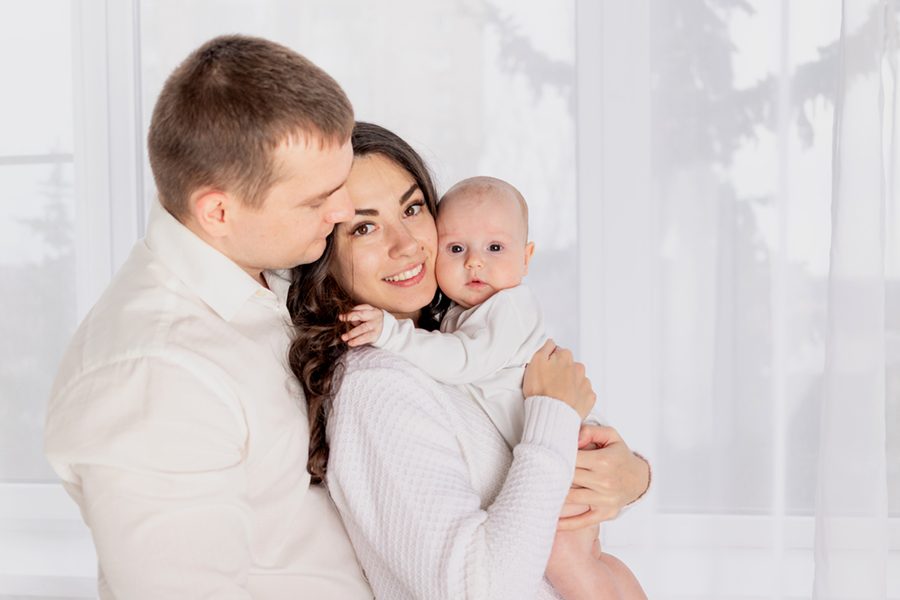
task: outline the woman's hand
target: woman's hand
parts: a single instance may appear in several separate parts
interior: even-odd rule
[[[578,451],[573,487],[565,502],[591,506],[590,510],[580,515],[560,519],[558,530],[572,530],[590,526],[616,517],[623,507],[637,500],[648,489],[650,478],[650,468],[647,461],[633,453],[613,427],[586,424],[581,427],[578,444],[579,448],[596,447],[596,449]]]
[[[552,340],[548,340],[535,354],[525,370],[523,385],[523,393],[525,397],[540,395],[555,398],[572,407],[583,421],[595,403],[596,397],[589,380],[585,375],[584,364],[574,362],[571,351],[556,346]]]

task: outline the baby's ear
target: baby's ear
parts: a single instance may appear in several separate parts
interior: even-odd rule
[[[528,242],[525,247],[525,255],[524,274],[528,274],[528,267],[531,259],[534,253],[535,247],[534,242]]]

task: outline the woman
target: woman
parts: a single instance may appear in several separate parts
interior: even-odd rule
[[[526,432],[513,454],[481,409],[462,391],[435,382],[410,364],[384,351],[369,348],[350,352],[339,336],[346,330],[337,317],[357,303],[368,303],[433,330],[444,307],[434,279],[436,192],[423,160],[400,138],[378,126],[358,122],[353,135],[354,163],[347,185],[357,216],[335,229],[319,262],[295,268],[289,304],[298,332],[291,351],[291,366],[306,390],[311,431],[309,471],[317,482],[325,479],[376,595],[385,598],[484,598],[557,597],[543,576],[557,524],[557,516],[571,483],[579,425],[595,399],[581,366],[573,363],[570,354],[549,344],[535,355],[525,374]],[[592,515],[572,518],[571,527],[612,515],[643,492],[648,482],[648,468],[608,429],[586,428],[579,443],[611,442],[606,449],[578,455],[579,500],[597,508]],[[591,467],[604,461],[615,466],[615,475]]]

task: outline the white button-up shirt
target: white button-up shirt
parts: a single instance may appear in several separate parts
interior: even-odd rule
[[[287,367],[286,355],[290,340],[290,321],[284,304],[288,283],[269,273],[267,290],[226,257],[209,246],[157,205],[152,212],[148,231],[79,328],[62,363],[51,397],[45,432],[45,453],[91,529],[98,555],[100,597],[105,599],[372,598],[345,532],[325,490],[310,485],[307,471],[308,427],[303,393]]]

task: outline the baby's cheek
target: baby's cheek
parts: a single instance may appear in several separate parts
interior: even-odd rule
[[[435,265],[435,274],[439,286],[443,290],[445,284],[450,285],[452,282],[452,259],[446,256],[445,252],[439,252],[436,258]]]
[[[443,292],[451,297],[457,296],[461,289],[464,289],[465,277],[465,270],[461,260],[456,257],[443,253],[439,253],[436,259],[435,266],[435,274],[438,285]]]

